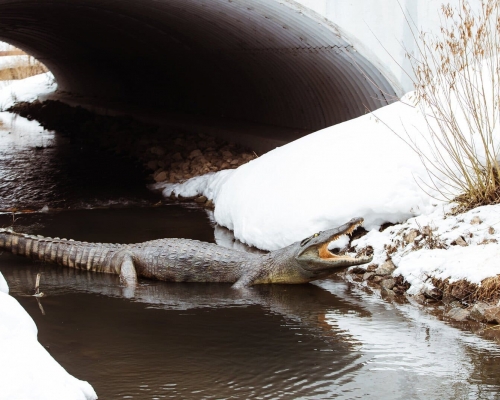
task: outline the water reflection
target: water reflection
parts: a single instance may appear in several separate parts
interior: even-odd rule
[[[160,199],[159,195],[148,191],[145,185],[143,172],[129,160],[125,160],[109,153],[102,152],[91,146],[72,143],[69,139],[51,131],[44,130],[36,121],[31,121],[7,112],[0,112],[0,211],[12,209],[21,210],[25,209],[38,210],[46,206],[53,208],[86,208],[115,205],[139,205],[150,204]]]
[[[355,397],[365,394],[364,385],[379,386],[381,381],[385,382],[383,392],[385,396],[396,393],[405,393],[405,398],[444,398],[448,399],[477,398],[497,398],[500,382],[500,378],[490,365],[500,363],[500,349],[498,345],[470,333],[459,330],[445,324],[437,318],[409,304],[400,304],[388,303],[372,295],[368,295],[356,288],[329,281],[322,281],[317,285],[333,294],[349,298],[351,304],[362,306],[368,313],[368,321],[358,316],[333,310],[327,313],[326,320],[333,328],[348,331],[354,340],[362,345],[359,349],[363,354],[363,366],[360,370],[345,387]]]
[[[104,398],[114,398],[118,394],[150,399],[167,391],[179,396],[258,398],[332,398],[353,398],[371,396],[393,399],[408,398],[417,399],[496,398],[500,382],[497,370],[500,353],[497,345],[451,327],[409,305],[390,304],[349,287],[342,281],[322,281],[315,285],[283,286],[279,285],[257,286],[243,293],[233,290],[226,284],[175,284],[142,280],[133,299],[123,299],[123,290],[116,276],[18,262],[13,256],[3,260],[2,270],[14,294],[36,319],[42,343],[50,346],[51,353],[73,373],[92,382]],[[48,296],[41,299],[47,315],[42,317],[34,298],[26,296],[34,286],[37,271],[43,271],[42,290]]]
[[[142,281],[131,300],[123,300],[119,280],[115,276],[51,267],[14,265],[8,261],[2,270],[11,287],[12,292],[34,317],[39,328],[41,341],[70,372],[90,381],[103,398],[117,398],[122,395],[152,398],[167,390],[178,396],[212,398],[293,397],[325,394],[331,392],[325,388],[344,371],[360,368],[356,360],[359,356],[346,332],[334,331],[324,318],[329,309],[352,310],[351,306],[343,300],[316,286],[306,285],[290,288],[282,286],[263,286],[241,293],[224,284],[176,284]],[[34,299],[26,296],[34,285],[35,275],[40,269],[43,273],[41,289],[47,296],[41,299],[47,315],[42,316]],[[362,308],[355,313],[363,314]]]

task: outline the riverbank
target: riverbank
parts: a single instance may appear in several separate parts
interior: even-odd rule
[[[141,165],[148,174],[150,182],[159,182],[178,183],[206,173],[236,168],[255,158],[256,154],[249,150],[221,139],[200,133],[196,134],[177,129],[169,130],[135,120],[131,117],[113,116],[105,116],[94,113],[80,107],[73,107],[61,102],[48,100],[43,102],[37,100],[30,102],[17,102],[7,110],[29,119],[38,121],[45,129],[53,130],[70,137],[73,141],[103,149],[128,158],[133,162]],[[205,204],[210,207],[211,203]]]

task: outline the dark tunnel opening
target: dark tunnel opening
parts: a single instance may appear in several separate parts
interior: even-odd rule
[[[349,43],[331,24],[321,20],[292,1],[256,0],[118,0],[54,0],[41,2],[26,0],[0,1],[0,38],[30,53],[46,65],[56,76],[60,93],[87,102],[154,111],[164,113],[248,121],[254,123],[312,131],[348,120],[389,103],[394,90],[382,74]]]

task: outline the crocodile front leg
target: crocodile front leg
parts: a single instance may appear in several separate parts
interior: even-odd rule
[[[126,252],[123,257],[120,264],[119,269],[119,274],[120,280],[125,286],[122,290],[122,295],[126,298],[133,298],[135,295],[135,290],[138,282],[136,268],[135,268],[132,256],[129,252]]]

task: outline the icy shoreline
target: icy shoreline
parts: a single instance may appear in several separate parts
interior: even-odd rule
[[[71,399],[80,400],[98,399],[96,393],[88,382],[79,380],[72,376],[60,365],[54,359],[37,340],[37,329],[33,320],[15,299],[8,294],[8,285],[0,272],[0,352],[3,361],[0,365],[0,398],[10,399],[65,400]]]

